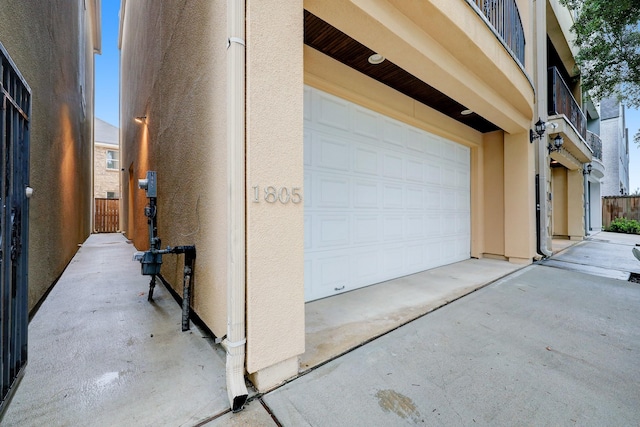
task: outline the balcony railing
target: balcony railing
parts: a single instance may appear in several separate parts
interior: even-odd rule
[[[523,66],[525,63],[525,40],[523,27],[518,8],[515,0],[466,0],[475,5],[493,27],[504,43]]]
[[[592,149],[593,153],[593,157],[601,161],[602,161],[602,143],[601,139],[598,135],[591,132],[587,130],[587,136],[586,141],[588,146]]]
[[[555,115],[564,114],[576,130],[581,137],[585,140],[587,139],[586,117],[582,111],[556,67],[552,67],[548,69],[548,115]]]

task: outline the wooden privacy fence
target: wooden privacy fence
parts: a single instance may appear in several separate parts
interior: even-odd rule
[[[95,213],[94,228],[96,233],[111,233],[119,231],[119,199],[95,198]]]
[[[609,196],[603,197],[602,210],[602,214],[603,228],[609,228],[612,221],[616,218],[621,218],[634,219],[640,221],[640,196]]]

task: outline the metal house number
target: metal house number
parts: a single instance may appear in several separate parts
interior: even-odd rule
[[[302,196],[300,187],[280,187],[270,186],[264,187],[262,195],[259,186],[252,186],[253,193],[253,197],[252,199],[253,203],[259,203],[261,199],[268,203],[274,203],[279,202],[283,204],[287,204],[290,202],[294,204],[299,204],[302,200]]]

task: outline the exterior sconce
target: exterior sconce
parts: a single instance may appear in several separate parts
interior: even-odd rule
[[[588,164],[584,170],[583,168],[583,175],[590,175],[592,171],[592,165],[590,164]]]
[[[145,124],[146,122],[147,116],[139,116],[134,118],[134,121],[139,124]]]
[[[535,131],[530,129],[530,144],[531,142],[532,144],[535,139],[541,139],[545,132],[546,128],[545,122],[543,122],[540,117],[539,119],[535,124]]]
[[[553,140],[553,145],[549,143],[547,148],[550,155],[553,151],[559,152],[560,151],[564,141],[563,140],[562,136],[558,133]]]

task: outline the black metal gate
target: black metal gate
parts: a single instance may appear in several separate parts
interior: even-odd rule
[[[0,95],[1,99],[0,124],[0,317],[0,420],[23,374],[27,359],[28,299],[27,286],[28,209],[27,190],[29,175],[29,123],[31,107],[31,90],[0,42]]]

